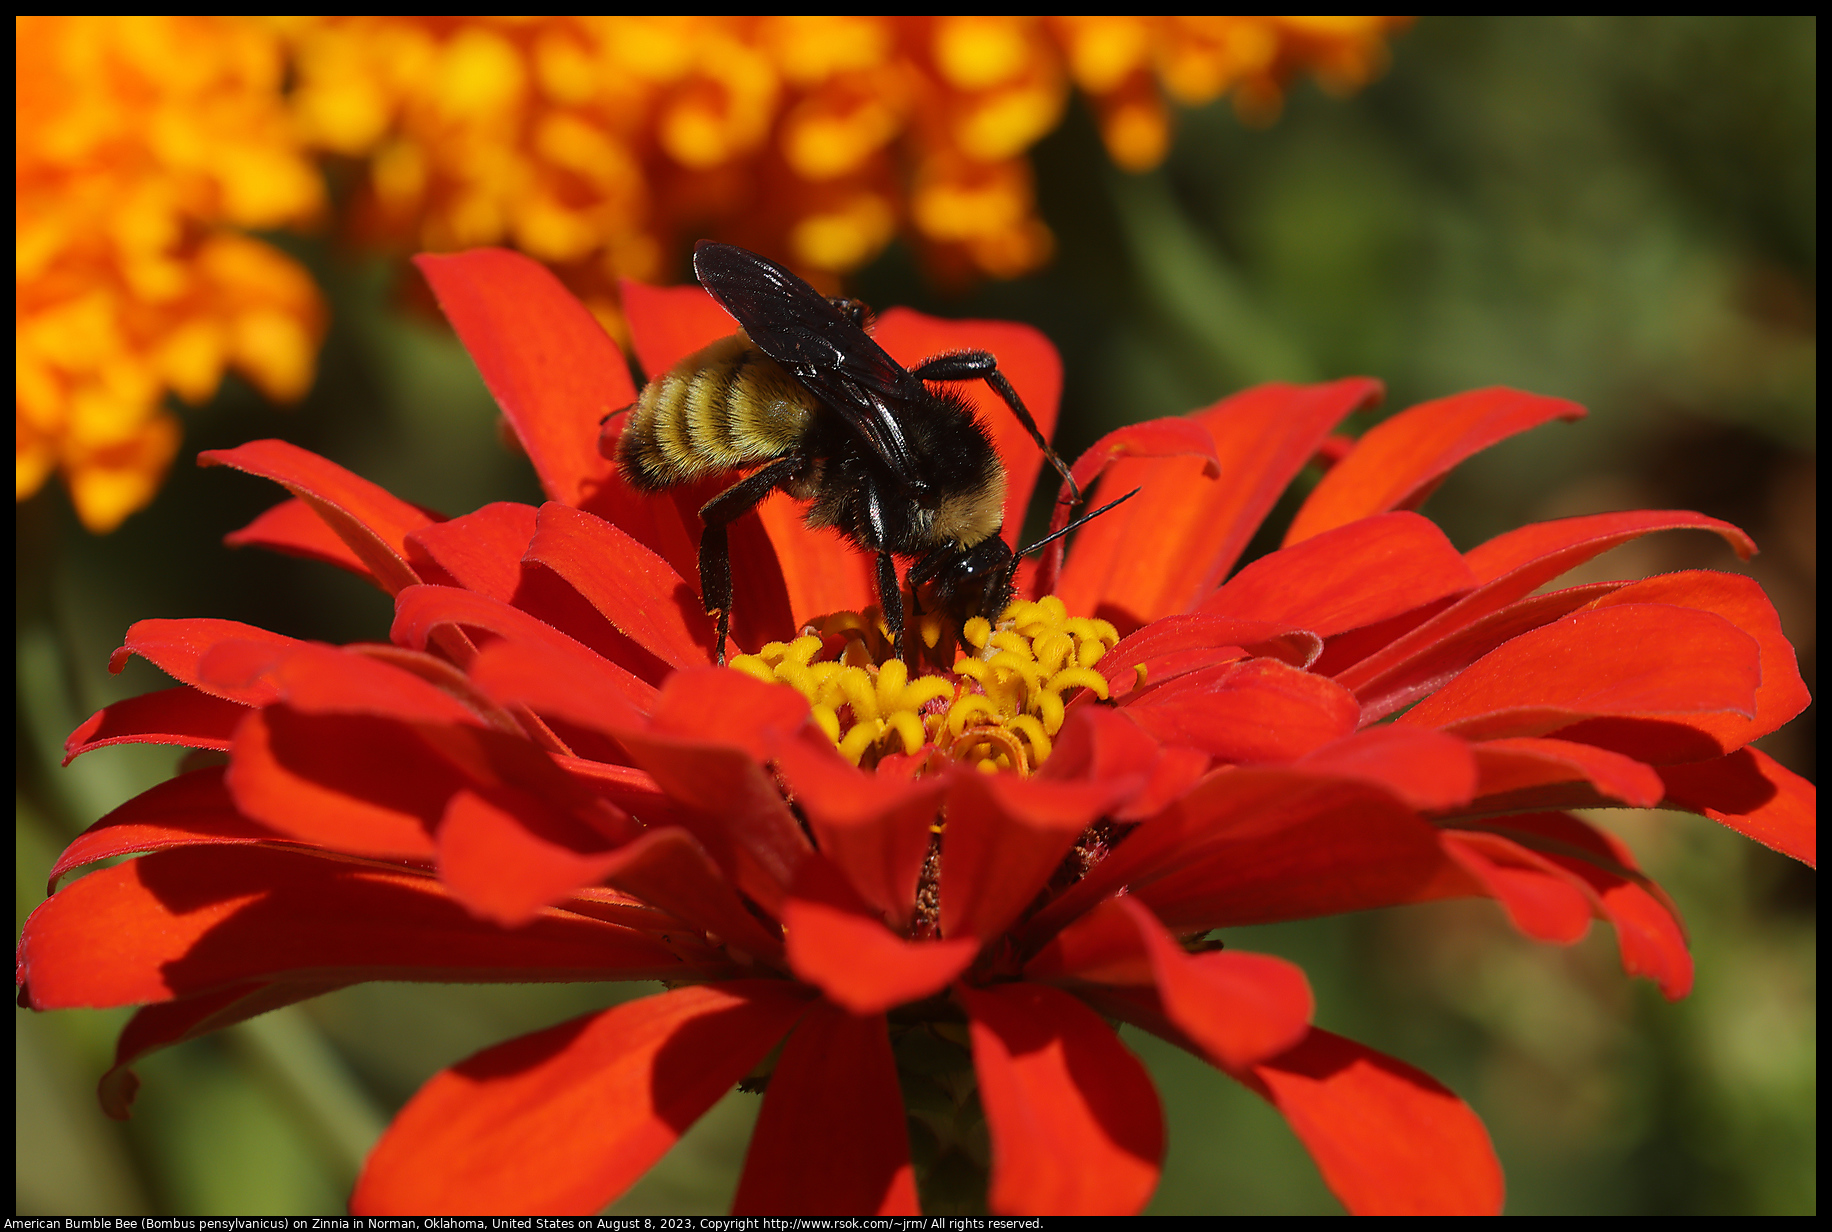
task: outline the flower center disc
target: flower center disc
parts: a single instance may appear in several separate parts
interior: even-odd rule
[[[1109,694],[1107,680],[1093,666],[1118,642],[1117,630],[1106,620],[1069,616],[1060,598],[1049,597],[1012,603],[995,626],[980,616],[969,619],[960,629],[963,651],[947,671],[926,672],[912,678],[904,661],[895,658],[878,609],[843,611],[809,622],[794,641],[766,643],[756,654],[734,656],[729,667],[765,681],[789,684],[808,698],[814,720],[851,764],[872,767],[886,755],[920,756],[926,748],[943,757],[972,764],[982,771],[1031,773],[1047,759],[1074,690],[1089,689],[1105,701]],[[928,613],[913,632],[933,651],[944,632],[943,617]]]

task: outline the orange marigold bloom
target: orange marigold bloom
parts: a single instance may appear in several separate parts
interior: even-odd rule
[[[295,139],[280,93],[283,65],[280,43],[267,29],[237,18],[150,17],[16,17],[16,497],[36,493],[53,469],[62,470],[79,516],[91,530],[106,531],[149,501],[178,447],[180,426],[161,404],[167,389],[196,404],[213,396],[226,366],[232,364],[272,398],[296,398],[308,387],[324,315],[317,291],[305,271],[275,250],[239,232],[308,220],[322,205],[322,182]]]
[[[368,159],[366,227],[413,247],[440,250],[508,241],[546,262],[573,267],[575,284],[656,278],[679,243],[705,231],[834,276],[869,261],[902,226],[942,270],[1012,277],[1041,265],[1053,243],[1035,208],[1026,151],[1061,120],[1071,83],[1094,100],[1109,150],[1122,167],[1143,170],[1163,158],[1171,132],[1164,96],[1192,106],[1234,89],[1244,115],[1269,120],[1286,79],[1307,68],[1338,89],[1362,84],[1379,69],[1395,18],[843,16],[496,18],[363,17],[294,19],[286,26],[298,61],[297,109],[308,138],[329,150]]]

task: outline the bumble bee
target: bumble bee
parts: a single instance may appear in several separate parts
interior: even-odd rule
[[[1011,600],[1017,559],[1001,536],[1007,476],[987,432],[958,392],[933,390],[925,383],[983,380],[1003,399],[1079,498],[1068,472],[989,352],[965,351],[937,356],[907,370],[865,332],[866,309],[858,301],[829,299],[785,268],[739,247],[702,240],[692,258],[698,281],[743,327],[684,358],[644,386],[616,445],[621,475],[638,491],[652,492],[763,464],[703,505],[699,563],[704,607],[717,618],[716,658],[723,664],[732,593],[727,526],[778,488],[809,504],[806,525],[833,528],[876,559],[876,588],[897,655],[903,656],[904,607],[892,557],[914,558],[908,573],[915,601],[961,622],[976,614],[995,620]]]

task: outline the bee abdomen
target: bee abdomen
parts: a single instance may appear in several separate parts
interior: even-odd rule
[[[690,355],[644,387],[619,444],[619,467],[632,485],[643,490],[659,490],[781,456],[796,449],[817,406],[812,396],[776,363],[755,350],[743,334],[720,339]]]

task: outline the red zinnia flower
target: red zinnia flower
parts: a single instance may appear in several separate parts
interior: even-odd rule
[[[900,1076],[944,1074],[970,1134],[974,1082],[992,1148],[987,1206],[998,1212],[1136,1212],[1153,1192],[1164,1142],[1158,1101],[1144,1070],[1104,1019],[1129,1021],[1205,1058],[1279,1108],[1351,1211],[1495,1211],[1502,1179],[1484,1128],[1464,1104],[1422,1072],[1314,1027],[1305,977],[1283,960],[1201,945],[1207,930],[1462,895],[1490,895],[1528,936],[1569,944],[1598,916],[1615,925],[1625,968],[1684,996],[1692,967],[1674,911],[1621,844],[1564,809],[1595,805],[1690,808],[1802,860],[1813,860],[1814,791],[1748,744],[1802,710],[1807,695],[1769,602],[1747,578],[1704,571],[1537,593],[1565,569],[1653,529],[1704,528],[1753,551],[1736,527],[1691,513],[1611,514],[1529,526],[1460,554],[1415,508],[1456,462],[1518,430],[1582,411],[1558,400],[1490,389],[1411,408],[1351,443],[1328,433],[1379,393],[1372,381],[1250,389],[1193,416],[1115,431],[1076,463],[1077,479],[1141,493],[1021,579],[1021,593],[1059,598],[969,639],[988,648],[933,685],[877,663],[857,620],[797,623],[871,602],[868,563],[777,497],[734,528],[735,639],[753,673],[791,679],[803,693],[710,666],[710,628],[694,589],[698,493],[638,499],[598,449],[599,421],[635,396],[621,356],[587,313],[532,261],[488,250],[421,263],[535,466],[551,502],[538,509],[503,503],[443,522],[309,453],[269,440],[206,457],[282,482],[295,496],[232,538],[323,559],[371,578],[397,600],[390,643],[329,647],[212,619],[142,621],[117,656],[150,659],[180,686],[103,709],[71,737],[69,754],[128,740],[223,750],[228,766],[193,770],[129,802],[70,845],[51,875],[136,852],[57,891],[27,922],[19,955],[23,1001],[35,1008],[138,1004],[101,1095],[124,1116],[140,1055],[356,981],[663,980],[671,989],[491,1048],[432,1079],[398,1117],[369,1160],[352,1202],[358,1211],[593,1211],[618,1196],[730,1087],[775,1057],[735,1203],[739,1212],[917,1211]],[[1060,385],[1054,353],[1030,330],[889,312],[877,336],[903,363],[966,344],[992,349],[1047,431]],[[698,290],[628,290],[639,356],[652,374],[731,325]],[[1226,576],[1287,483],[1313,458],[1333,463],[1276,552]],[[1025,508],[1040,459],[1003,413],[987,416],[1012,472],[1007,514]],[[818,683],[861,668],[842,704],[807,703]]]

